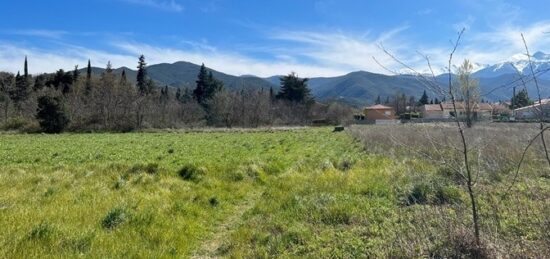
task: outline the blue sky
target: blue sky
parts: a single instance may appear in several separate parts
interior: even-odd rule
[[[382,46],[419,71],[425,72],[427,68],[423,55],[428,55],[437,71],[444,69],[451,42],[462,27],[467,28],[456,58],[457,65],[464,57],[481,64],[492,64],[504,61],[523,51],[520,33],[524,33],[532,50],[550,52],[550,22],[547,11],[550,4],[542,0],[508,1],[485,0],[411,1],[388,0],[382,1],[352,0],[100,0],[12,1],[0,1],[0,70],[15,72],[20,69],[24,56],[28,54],[31,73],[51,72],[59,68],[70,69],[76,65],[83,67],[89,57],[94,65],[102,67],[110,60],[115,67],[124,66],[135,67],[138,54],[144,54],[149,64],[170,63],[183,60],[205,65],[224,72],[237,75],[252,74],[260,76],[278,75],[294,71],[303,76],[333,76],[359,70],[389,74],[381,65],[391,70],[404,71],[402,67],[382,51]]]

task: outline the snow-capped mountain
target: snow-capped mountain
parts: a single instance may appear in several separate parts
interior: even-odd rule
[[[509,61],[504,62],[493,65],[488,65],[479,70],[475,72],[475,76],[482,78],[491,78],[509,74],[517,75],[518,72],[524,75],[528,75],[532,73],[529,64],[529,60],[527,56],[523,54],[516,54],[509,59]],[[539,78],[550,79],[550,73],[546,73],[550,68],[550,55],[539,51],[531,55],[531,60],[533,64],[533,69]]]

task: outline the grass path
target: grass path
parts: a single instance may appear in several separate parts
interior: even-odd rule
[[[219,258],[218,251],[221,246],[222,246],[224,241],[228,240],[232,232],[238,228],[242,221],[242,217],[246,212],[254,207],[258,199],[262,196],[263,191],[259,190],[256,190],[251,193],[248,196],[243,202],[235,207],[232,215],[227,218],[224,222],[215,227],[214,231],[214,235],[205,240],[204,242],[196,252],[194,252],[192,258],[200,259],[211,258]]]

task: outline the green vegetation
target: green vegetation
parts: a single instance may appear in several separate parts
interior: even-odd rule
[[[147,257],[311,258],[458,257],[544,257],[548,252],[548,222],[550,185],[548,179],[540,176],[537,152],[527,153],[528,161],[511,193],[507,192],[513,173],[513,163],[521,152],[509,148],[529,137],[532,130],[519,125],[513,128],[478,127],[476,132],[486,140],[481,146],[493,151],[474,156],[479,173],[475,190],[478,197],[483,247],[476,247],[471,229],[468,194],[461,179],[454,172],[452,159],[438,165],[439,159],[456,157],[452,148],[430,149],[440,141],[454,142],[448,131],[455,130],[444,125],[440,128],[429,126],[377,126],[353,127],[347,132],[334,133],[328,128],[280,130],[236,130],[201,132],[33,135],[0,134],[0,257]],[[516,135],[518,140],[506,142],[496,131]],[[428,128],[432,139],[428,142],[424,135]]]
[[[27,135],[0,134],[0,257],[73,257],[79,255],[98,257],[147,257],[188,256],[199,251],[204,243],[220,232],[226,221],[245,207],[254,205],[262,193],[278,178],[288,174],[307,174],[331,164],[346,166],[345,157],[359,157],[360,149],[348,135],[331,133],[330,129],[245,132],[101,134]]]

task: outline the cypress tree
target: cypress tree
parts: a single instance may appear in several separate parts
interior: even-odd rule
[[[422,105],[430,104],[429,103],[429,98],[425,90],[424,90],[423,94],[419,100],[419,104]]]
[[[140,55],[138,63],[137,82],[137,87],[141,95],[145,95],[148,94],[149,87],[147,77],[146,64],[144,55]]]
[[[381,104],[381,98],[379,94],[376,100],[375,99],[375,104]]]
[[[28,78],[28,67],[27,56],[25,56],[24,67],[24,77],[27,78]]]
[[[85,91],[85,95],[89,95],[91,93],[92,87],[91,79],[92,77],[92,71],[91,62],[89,59],[88,61],[86,73],[86,80]]]

